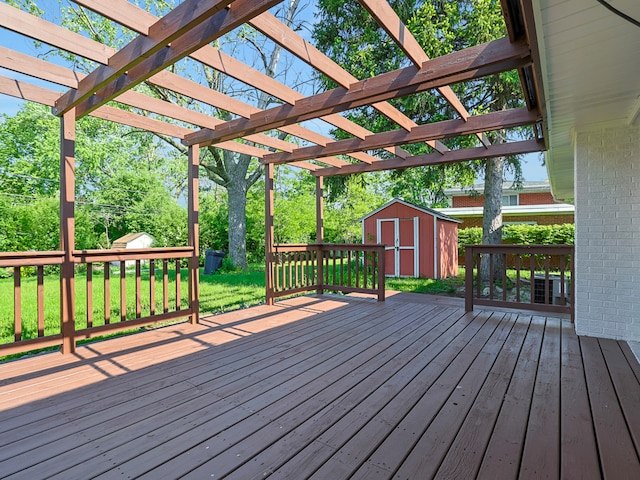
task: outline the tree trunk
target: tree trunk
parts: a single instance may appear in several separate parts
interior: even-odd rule
[[[487,159],[485,166],[484,199],[483,222],[483,228],[482,243],[492,245],[502,243],[502,189],[504,170],[504,157]],[[489,277],[489,255],[483,255],[480,267],[480,273],[481,281],[488,281]],[[494,278],[501,278],[499,275],[502,266],[501,257],[494,257],[493,263]]]
[[[246,242],[246,230],[247,232],[246,218],[247,186],[244,178],[237,180],[233,180],[226,186],[228,194],[228,227],[229,253],[231,260],[236,267],[246,269],[247,267]]]

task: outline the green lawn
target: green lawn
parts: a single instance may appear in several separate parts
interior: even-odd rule
[[[257,304],[264,301],[265,287],[264,266],[253,266],[247,271],[209,274],[204,276],[201,269],[200,283],[201,293],[201,312],[206,313],[218,313]],[[35,338],[37,334],[36,292],[37,286],[37,277],[23,277],[21,282],[22,298],[23,339]],[[13,278],[0,279],[0,343],[12,343],[14,334]],[[49,274],[44,281],[44,292],[45,335],[59,333],[59,276]],[[104,279],[102,271],[95,271],[93,275],[93,326],[104,324]],[[86,273],[77,273],[75,279],[77,329],[86,328]],[[120,321],[120,282],[119,269],[112,269],[110,281],[110,312],[111,322]],[[126,281],[126,301],[127,319],[135,319],[135,276],[133,271],[128,270]],[[149,270],[142,269],[142,316],[149,315],[150,309],[149,286]],[[155,278],[155,312],[160,313],[163,309],[163,293],[162,272],[156,269]],[[180,293],[181,307],[185,308],[188,303],[187,269],[181,269]],[[175,310],[175,273],[170,270],[168,294],[170,311]]]
[[[200,274],[200,305],[202,314],[225,312],[258,304],[264,301],[265,291],[264,265],[253,265],[246,271],[217,272],[211,275]],[[456,278],[441,280],[407,278],[403,279],[387,278],[386,289],[425,293],[454,295],[460,285],[464,284],[463,275]],[[22,278],[22,326],[24,339],[37,337],[36,291],[37,281],[35,276]],[[13,321],[13,278],[0,279],[0,343],[12,343],[14,334]],[[44,286],[45,292],[45,335],[59,333],[59,275],[45,276]],[[93,275],[93,326],[104,324],[104,279],[102,271],[95,271]],[[75,279],[77,329],[86,328],[86,273],[77,273]],[[120,321],[120,280],[119,269],[112,268],[111,272],[110,285],[110,314],[112,323]],[[135,278],[133,270],[128,270],[126,281],[126,301],[127,319],[135,319]],[[150,313],[149,297],[149,270],[142,269],[142,317]],[[162,312],[163,287],[161,270],[156,270],[155,279],[155,306],[156,314]],[[182,309],[186,307],[188,298],[187,269],[181,269],[180,293]],[[175,272],[169,271],[169,302],[171,311],[175,309]]]

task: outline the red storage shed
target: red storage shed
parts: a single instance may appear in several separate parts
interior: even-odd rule
[[[458,274],[458,246],[457,233],[459,220],[446,216],[432,209],[411,204],[402,200],[394,199],[361,219],[363,227],[362,234],[363,243],[378,243],[386,245],[385,267],[387,276],[404,277],[443,278]]]

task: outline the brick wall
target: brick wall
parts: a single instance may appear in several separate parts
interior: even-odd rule
[[[456,208],[473,207],[483,207],[484,197],[481,195],[476,197],[466,196],[456,196],[452,197],[452,207]]]
[[[540,192],[536,193],[519,193],[519,205],[543,205],[560,203],[554,200],[552,194],[549,192]],[[476,197],[466,196],[452,196],[452,207],[456,208],[471,207],[482,207],[484,202],[483,194]]]
[[[554,204],[558,203],[553,198],[552,194],[549,192],[541,192],[537,193],[521,193],[519,196],[519,205],[537,205]]]
[[[576,264],[576,332],[580,334],[638,341],[640,336],[640,128],[623,125],[617,128],[605,128],[577,133],[575,141]]]

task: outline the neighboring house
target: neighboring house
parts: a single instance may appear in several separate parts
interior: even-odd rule
[[[512,182],[505,182],[503,189],[503,207],[502,212],[504,225],[519,224],[531,224],[546,225],[574,223],[574,206],[570,204],[556,201],[553,197],[550,184],[546,182],[523,182],[522,188],[515,189]],[[484,196],[477,192],[483,192],[484,184],[479,184],[472,187],[461,187],[444,190],[449,202],[449,208],[438,208],[437,210],[443,214],[460,219],[462,223],[459,228],[482,227],[483,208]]]
[[[435,210],[411,204],[402,200],[395,199],[359,219],[362,223],[362,243],[380,243],[386,245],[385,272],[386,276],[403,277],[444,278],[458,274],[458,249],[457,232],[459,221],[441,214]]]
[[[137,233],[128,234],[114,241],[112,245],[112,249],[131,249],[148,248],[152,246],[155,240],[152,236],[144,232]],[[135,264],[135,261],[126,261],[124,265],[130,266]]]
[[[544,91],[542,110],[549,130],[545,134],[548,149],[544,158],[555,199],[573,199],[575,206],[575,324],[577,334],[628,340],[638,357],[640,353],[640,228],[640,64],[640,29],[631,20],[640,18],[640,3],[635,0],[616,1],[615,6],[626,14],[627,18],[597,3],[580,0],[536,0],[531,3],[536,23],[537,47],[541,68],[539,72]]]

